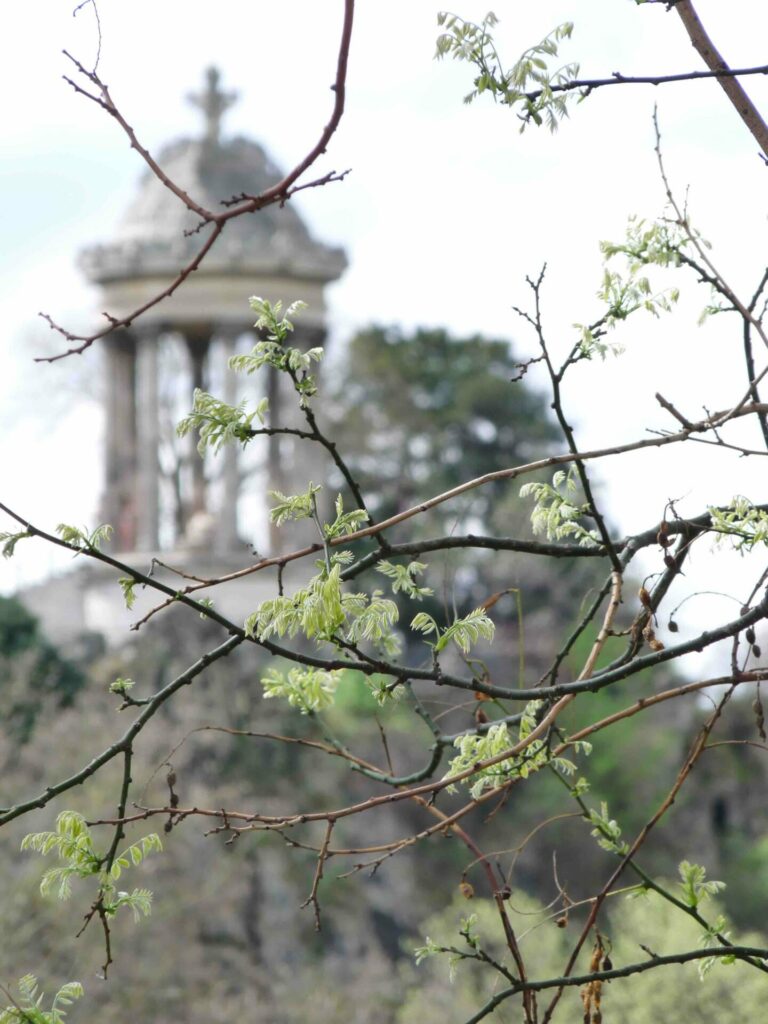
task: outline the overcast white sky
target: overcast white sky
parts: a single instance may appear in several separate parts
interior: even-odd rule
[[[596,92],[553,137],[543,129],[519,133],[515,115],[486,101],[465,108],[460,100],[472,83],[468,67],[433,61],[437,4],[420,0],[360,0],[354,34],[345,118],[319,171],[352,167],[346,182],[304,194],[298,205],[317,237],[347,248],[351,268],[330,294],[333,342],[338,348],[357,326],[370,321],[448,326],[455,333],[480,331],[513,339],[520,353],[532,352],[533,340],[510,308],[527,302],[524,278],[549,262],[544,312],[554,349],[563,351],[573,342],[572,323],[599,314],[600,239],[620,239],[629,213],[653,218],[663,210],[663,195],[653,155],[652,107],[658,101],[668,170],[681,196],[688,187],[691,217],[714,246],[714,259],[737,292],[749,296],[765,265],[767,171],[754,144],[715,83],[613,88]],[[42,526],[95,520],[99,486],[100,415],[93,400],[78,400],[67,380],[93,395],[97,353],[86,354],[77,365],[32,365],[33,354],[51,341],[34,316],[42,308],[64,323],[86,323],[96,303],[75,267],[76,253],[86,244],[109,237],[143,170],[118,127],[61,80],[71,67],[60,52],[67,48],[87,64],[94,60],[97,34],[89,7],[72,17],[72,0],[34,0],[9,11],[0,80],[4,104],[0,197],[3,230],[0,283],[3,330],[0,384],[0,490],[4,501]],[[340,0],[99,0],[103,37],[100,70],[122,110],[153,153],[169,138],[199,133],[199,115],[183,98],[200,85],[204,68],[215,62],[242,99],[226,116],[224,131],[257,138],[285,168],[311,147],[328,116],[341,10]],[[683,276],[681,310],[664,323],[638,318],[622,336],[628,351],[619,359],[579,367],[565,393],[566,406],[582,447],[618,443],[673,424],[652,398],[658,389],[694,418],[703,408],[725,408],[743,389],[738,333],[726,319],[695,327],[704,296]],[[577,25],[562,57],[581,61],[583,75],[670,73],[702,67],[676,16],[659,5],[639,7],[631,0],[542,0],[535,4],[498,1],[498,45],[510,60],[565,19]],[[671,496],[691,515],[740,491],[763,501],[764,464],[691,447],[606,462],[600,472],[612,519],[628,530],[650,526]],[[699,14],[732,67],[765,63],[768,13],[762,0],[697,0]],[[52,553],[30,544],[0,570],[0,586],[11,588],[59,564]],[[702,563],[696,583],[715,589],[740,586],[733,567],[719,579]],[[768,82],[754,77],[745,83],[754,99],[768,110]],[[481,19],[488,6],[467,0],[454,9],[469,18]]]

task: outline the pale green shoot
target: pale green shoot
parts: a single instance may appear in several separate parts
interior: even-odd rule
[[[310,482],[307,492],[297,495],[287,496],[278,491],[268,491],[269,495],[278,502],[270,511],[270,520],[279,527],[288,521],[295,521],[314,517],[316,510],[315,495],[321,491],[323,487],[314,485]]]
[[[64,541],[72,547],[82,550],[98,550],[103,542],[108,541],[114,529],[108,524],[101,524],[89,533],[87,528],[78,528],[61,522],[56,526],[56,531]]]
[[[545,534],[548,540],[562,540],[569,537],[576,538],[582,546],[591,546],[600,542],[597,533],[586,529],[577,520],[589,512],[588,504],[576,504],[573,499],[577,492],[576,468],[572,466],[567,472],[560,470],[553,475],[552,484],[533,482],[526,483],[520,489],[520,497],[533,497],[536,503],[531,515],[532,528],[535,534]]]
[[[415,576],[422,573],[427,568],[426,564],[416,561],[410,562],[407,566],[383,560],[377,564],[376,570],[392,580],[392,590],[395,594],[402,592],[414,600],[420,600],[424,597],[434,594],[432,588],[418,586],[415,581]]]
[[[296,666],[291,668],[285,673],[273,668],[269,669],[261,681],[265,698],[282,698],[287,700],[290,706],[297,708],[303,715],[323,710],[332,705],[338,684],[343,674],[343,671],[327,671]]]
[[[44,993],[40,992],[37,979],[33,974],[27,974],[18,981],[19,996],[15,1005],[9,1005],[0,1011],[0,1024],[63,1024],[67,1015],[66,1008],[85,994],[80,982],[68,982],[61,986],[54,997],[50,1009],[45,1011],[42,1007]]]
[[[16,532],[0,532],[0,543],[2,543],[2,556],[9,560],[15,553],[15,548],[18,542],[33,535],[28,530]]]
[[[726,537],[730,537],[737,551],[749,551],[758,544],[768,544],[768,513],[757,507],[746,497],[740,495],[734,497],[728,507],[721,509],[714,507],[709,508],[713,530],[719,535],[718,540],[722,540]]]
[[[504,71],[491,31],[499,21],[494,13],[490,11],[479,25],[443,11],[438,15],[438,25],[446,29],[437,38],[436,59],[448,57],[474,65],[479,73],[473,83],[474,89],[464,97],[464,103],[470,103],[484,92],[490,94],[496,102],[520,109],[521,133],[531,120],[540,127],[545,121],[551,132],[556,131],[560,121],[568,115],[568,102],[575,97],[581,98],[581,93],[555,92],[552,86],[564,86],[574,81],[579,74],[579,65],[573,61],[550,71],[547,58],[558,56],[558,44],[572,35],[573,24],[569,22],[559,25],[539,43],[525,50],[516,63]]]
[[[55,830],[27,835],[22,841],[21,850],[33,850],[44,856],[55,851],[62,862],[62,866],[49,869],[43,874],[40,889],[43,896],[56,887],[59,900],[70,898],[72,878],[96,877],[105,915],[112,916],[123,906],[131,908],[136,918],[150,912],[152,894],[146,889],[136,889],[130,893],[117,891],[115,883],[126,869],[140,864],[148,853],[162,850],[162,843],[156,834],[149,834],[116,855],[107,870],[106,857],[96,852],[90,830],[81,814],[73,811],[63,811],[58,815]]]
[[[681,880],[680,884],[683,901],[689,906],[696,909],[701,902],[715,895],[726,888],[725,883],[714,880],[706,880],[706,871],[703,866],[683,860],[680,863],[678,868]]]
[[[436,654],[445,649],[451,642],[455,643],[464,654],[468,654],[472,646],[481,638],[489,641],[493,640],[495,629],[494,623],[482,608],[476,608],[465,617],[456,620],[444,629],[440,628],[434,618],[426,612],[417,613],[411,623],[411,628],[427,636],[435,635],[436,641],[430,644]]]
[[[250,413],[246,411],[247,403],[245,399],[236,406],[231,406],[217,399],[201,389],[194,389],[192,412],[180,421],[175,429],[178,437],[184,437],[193,430],[199,431],[198,451],[201,456],[209,449],[217,452],[227,444],[239,442],[245,445],[253,436],[253,423],[255,419],[264,424],[269,405],[268,398],[261,399]]]

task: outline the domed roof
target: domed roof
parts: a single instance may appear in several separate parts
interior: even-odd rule
[[[159,275],[175,275],[183,265],[195,256],[211,227],[191,235],[184,235],[198,226],[200,220],[148,169],[141,179],[138,194],[126,210],[113,241],[89,247],[81,253],[81,265],[90,281],[98,283]],[[220,92],[218,70],[210,68],[205,93],[188,98],[205,113],[205,135],[199,139],[180,139],[164,146],[156,159],[167,175],[206,209],[220,209],[222,201],[243,194],[256,195],[284,176],[260,145],[243,137],[220,140],[220,122],[223,112],[235,101],[235,94]],[[326,282],[337,279],[347,266],[343,249],[330,247],[314,239],[290,202],[281,207],[278,203],[230,221],[196,274],[258,275],[277,274],[285,277]]]

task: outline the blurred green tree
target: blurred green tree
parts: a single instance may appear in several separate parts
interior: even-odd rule
[[[372,512],[380,519],[416,503],[423,493],[436,494],[456,486],[467,479],[538,457],[558,436],[545,399],[519,379],[520,369],[511,343],[478,335],[457,339],[442,328],[420,328],[408,333],[396,327],[372,326],[353,337],[334,393],[333,434],[367,497]],[[509,484],[502,483],[473,491],[464,502],[433,513],[444,523],[455,524],[458,515],[478,529],[488,526],[491,509]]]
[[[85,681],[85,676],[74,663],[66,659],[42,636],[37,619],[17,599],[0,597],[0,715],[5,723],[7,733],[22,744],[30,738],[36,719],[43,709],[45,698],[52,698],[55,705],[60,708],[71,705]]]

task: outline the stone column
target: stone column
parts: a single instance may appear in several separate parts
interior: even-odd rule
[[[159,420],[158,353],[160,330],[149,328],[139,331],[137,340],[136,387],[137,461],[138,468],[136,549],[141,551],[156,552],[159,548],[160,502],[160,470],[158,452],[160,439]]]
[[[270,505],[269,492],[276,491],[283,493],[290,493],[283,473],[283,454],[281,450],[281,444],[284,439],[281,435],[270,435],[267,439],[266,475],[267,507]],[[269,423],[273,426],[284,426],[284,414],[285,406],[283,393],[285,382],[281,373],[269,365],[266,369],[267,377],[266,397],[269,403]],[[269,554],[275,556],[283,551],[286,531],[280,529],[270,519],[269,524]]]
[[[240,486],[239,467],[239,448],[237,444],[229,444],[223,448],[219,456],[222,462],[222,484],[215,539],[216,551],[225,554],[237,552],[239,546],[238,521],[237,509]],[[223,383],[222,390],[222,398],[228,405],[235,406],[238,400],[237,375],[228,366],[229,358],[236,354],[237,331],[231,328],[225,328],[217,332],[220,342],[218,356],[220,363]]]
[[[136,417],[135,412],[136,350],[135,339],[125,330],[106,337],[104,342],[106,389],[104,398],[105,406],[105,476],[101,515],[102,521],[111,525],[114,530],[112,545],[116,551],[130,551],[136,548]]]
[[[207,508],[206,491],[205,465],[197,450],[198,436],[196,432],[189,435],[190,442],[191,492],[187,509],[187,522],[198,513],[205,513]],[[210,341],[210,332],[184,335],[189,355],[192,389],[207,390],[206,369],[206,362]]]

